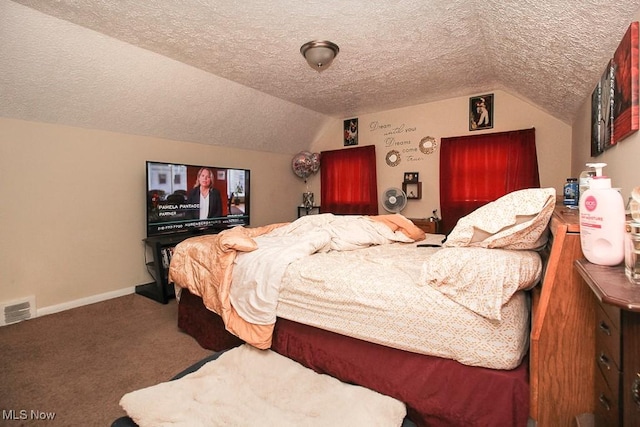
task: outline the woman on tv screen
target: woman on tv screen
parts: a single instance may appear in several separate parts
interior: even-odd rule
[[[189,193],[187,197],[187,203],[199,204],[199,210],[192,210],[190,213],[192,218],[204,219],[222,217],[222,205],[220,192],[215,188],[213,188],[213,172],[208,168],[202,168],[198,171],[196,183],[193,188]]]

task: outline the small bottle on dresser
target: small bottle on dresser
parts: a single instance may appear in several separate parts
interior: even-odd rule
[[[575,209],[577,209],[579,204],[579,195],[578,182],[577,178],[567,178],[566,182],[564,185],[564,189],[563,196],[564,194],[563,204],[568,207]]]

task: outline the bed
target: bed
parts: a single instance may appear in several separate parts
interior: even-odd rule
[[[527,355],[530,324],[530,290],[542,277],[543,264],[539,252],[546,244],[548,223],[555,204],[555,189],[529,189],[511,193],[463,218],[439,248],[444,236],[426,235],[400,214],[374,217],[342,217],[329,214],[306,216],[292,223],[245,229],[240,227],[218,235],[189,238],[176,247],[170,269],[170,279],[176,286],[179,297],[179,327],[192,336],[204,347],[218,351],[247,342],[259,348],[269,348],[321,373],[327,373],[343,381],[358,384],[404,401],[409,419],[419,426],[526,425],[529,413],[529,385]]]

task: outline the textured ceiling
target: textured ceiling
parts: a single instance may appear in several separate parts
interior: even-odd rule
[[[328,0],[224,1],[202,0],[14,0],[20,4],[156,53],[331,117],[342,118],[498,89],[503,89],[536,105],[566,123],[571,123],[579,107],[590,93],[640,5],[640,0],[450,0],[446,1],[426,0]],[[340,45],[340,53],[330,68],[321,73],[311,70],[299,53],[301,44],[314,39],[330,40]]]

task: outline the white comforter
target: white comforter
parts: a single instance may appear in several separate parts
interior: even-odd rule
[[[317,252],[346,251],[395,242],[410,242],[414,241],[400,231],[393,231],[383,224],[364,216],[338,216],[331,214],[305,216],[283,227],[278,228],[269,233],[255,238],[258,246],[258,250],[238,254],[234,265],[230,299],[233,306],[240,316],[248,322],[263,325],[274,323],[276,319],[276,311],[281,281],[287,267],[290,263]]]

